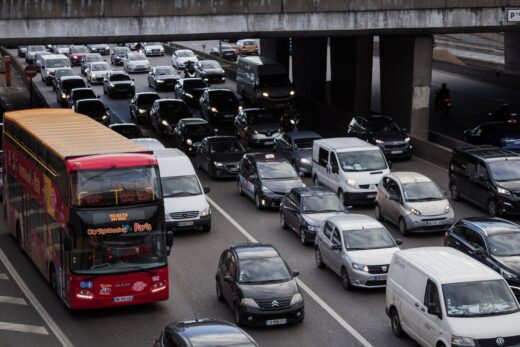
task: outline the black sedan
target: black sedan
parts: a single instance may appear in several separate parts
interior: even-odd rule
[[[226,79],[224,70],[219,63],[215,60],[201,60],[196,63],[196,68],[198,76],[206,82],[209,83],[224,83]]]
[[[193,106],[198,105],[201,96],[206,89],[208,89],[208,85],[200,78],[184,78],[179,80],[175,87],[175,97],[184,101],[188,104]]]
[[[60,78],[59,82],[56,87],[56,91],[57,101],[62,107],[68,107],[67,102],[69,95],[70,91],[75,88],[82,88],[87,87],[85,82],[82,77],[78,76],[64,76]]]
[[[103,88],[104,94],[108,94],[111,99],[115,95],[127,95],[133,97],[135,93],[135,86],[133,80],[129,75],[124,72],[120,71],[112,71],[107,74],[103,80]]]
[[[157,90],[173,90],[177,82],[181,78],[177,70],[170,66],[157,66],[152,68],[148,75],[148,86]]]
[[[464,140],[469,143],[476,145],[487,144],[496,146],[504,149],[516,151],[520,151],[520,123],[503,121],[498,121],[496,122],[492,122],[484,123],[472,129],[464,131]]]
[[[282,134],[274,139],[274,145],[275,151],[279,153],[292,163],[296,170],[298,172],[310,174],[312,171],[312,155],[313,141],[323,138],[319,134],[313,131],[296,131]]]
[[[110,125],[110,119],[109,108],[106,107],[101,100],[92,98],[93,99],[87,99],[79,100],[75,102],[72,108],[76,113],[79,113],[87,116],[105,125]]]
[[[199,100],[201,116],[204,118],[211,124],[224,121],[232,122],[242,108],[234,92],[228,89],[206,89]]]
[[[144,136],[140,128],[134,124],[132,123],[115,123],[117,124],[113,124],[109,125],[109,128],[123,136],[129,139],[132,139],[143,138]]]
[[[313,243],[316,235],[324,221],[329,217],[336,215],[347,213],[344,206],[335,193],[326,187],[303,187],[293,188],[284,198],[280,206],[280,224],[283,229],[291,229],[299,235],[300,241],[303,245]]]
[[[280,123],[280,115],[263,109],[255,108],[241,110],[234,121],[234,127],[236,135],[241,139],[246,146],[250,146],[251,144],[264,145],[274,145],[274,139],[280,135],[282,131]]]
[[[250,153],[244,155],[239,164],[239,171],[237,179],[237,191],[239,195],[245,195],[252,199],[258,209],[265,208],[278,208],[283,198],[292,188],[304,186],[303,182],[294,169],[286,159],[280,156],[270,153]]]
[[[220,51],[222,51],[222,58],[231,61],[236,61],[238,55],[236,50],[232,45],[226,44],[222,44],[221,47],[222,49],[220,50],[218,45],[213,47],[210,51],[210,55],[215,56],[220,56]]]
[[[107,44],[91,44],[86,46],[88,47],[88,48],[91,53],[98,53],[102,55],[109,55],[110,53],[110,46]]]
[[[410,143],[410,138],[405,129],[400,128],[390,117],[381,115],[374,115],[367,118],[359,117],[354,117],[348,126],[347,135],[357,137],[368,142],[376,145],[381,148],[387,158],[410,158],[412,147]]]
[[[300,322],[304,319],[304,301],[295,279],[299,272],[290,270],[288,266],[274,247],[266,244],[233,245],[223,252],[220,258],[216,275],[216,295],[219,300],[227,303],[233,310],[236,325],[266,326],[283,325]]]
[[[213,136],[214,132],[209,125],[208,122],[200,118],[185,118],[179,120],[174,130],[174,137],[176,146],[181,150],[187,154],[190,155],[194,154],[201,141],[208,136]]]
[[[196,153],[196,165],[198,169],[203,169],[209,174],[212,179],[218,177],[236,177],[238,172],[239,162],[245,153],[245,149],[239,141],[234,136],[213,136],[204,138]]]
[[[117,46],[112,48],[110,56],[111,62],[111,64],[116,66],[123,65],[123,61],[122,60],[130,50],[128,47],[123,47]]]
[[[153,92],[143,92],[141,93],[136,93],[132,99],[129,106],[130,112],[131,117],[136,120],[136,122],[146,121],[150,121],[150,111],[153,104],[156,100],[160,99],[160,97],[157,93]]]
[[[152,127],[159,136],[174,136],[174,129],[180,119],[193,117],[192,112],[184,101],[177,99],[159,99],[154,102],[150,111],[150,122]]]
[[[200,347],[213,347],[217,346],[224,347],[228,346],[243,347],[258,347],[258,344],[246,332],[232,324],[227,322],[204,318],[199,318],[194,320],[179,321],[167,325],[162,332],[160,336],[155,342],[153,347],[191,347],[195,346]]]
[[[91,88],[85,87],[87,88],[77,88],[71,89],[67,99],[67,107],[72,108],[75,102],[79,100],[88,99],[93,99],[98,98],[98,97]]]
[[[54,75],[52,79],[52,82],[53,90],[56,91],[56,88],[60,81],[61,77],[68,76],[74,76],[74,70],[73,72],[72,68],[59,68],[61,69],[56,69]]]

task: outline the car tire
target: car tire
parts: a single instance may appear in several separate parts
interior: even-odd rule
[[[234,322],[237,326],[241,326],[242,324],[242,320],[240,318],[240,314],[239,307],[238,303],[235,303],[234,306],[234,311],[233,309],[234,317]]]
[[[237,192],[240,196],[244,196],[243,189],[242,191],[242,186],[239,179],[237,179]]]
[[[345,196],[341,188],[340,188],[337,193],[338,197],[341,202],[344,207],[345,205]]]
[[[206,233],[209,233],[211,230],[211,225],[205,225],[202,227],[202,231]]]
[[[395,336],[400,338],[404,336],[404,333],[400,322],[400,318],[398,313],[396,309],[392,308],[390,311],[390,315],[392,331]]]
[[[260,197],[256,192],[254,196],[255,204],[256,208],[258,209],[262,209],[262,206],[260,201]]]
[[[343,288],[348,291],[352,290],[352,286],[348,272],[348,270],[344,267],[342,267],[341,273],[341,277]]]
[[[383,220],[384,222],[384,218],[381,212],[381,210],[379,204],[375,203],[374,210],[374,214],[376,219],[382,222]]]
[[[404,219],[405,218],[400,217],[399,219],[398,228],[399,226],[399,231],[403,237],[409,234],[409,232],[407,228],[406,223]]]
[[[321,252],[319,249],[319,247],[315,247],[315,258],[316,264],[319,269],[324,269],[327,267],[325,263],[324,264],[323,259],[321,253]]]
[[[320,184],[319,180],[316,174],[315,176],[314,174],[313,181],[314,186],[319,186]]]
[[[500,213],[497,207],[496,202],[492,199],[490,199],[487,204],[487,211],[489,216],[492,217],[497,217],[501,214]]]
[[[460,194],[458,190],[458,188],[455,182],[452,182],[450,186],[450,191],[451,197],[453,201],[459,201],[460,199]]]
[[[305,231],[303,227],[300,227],[299,234],[300,243],[304,246],[307,246],[309,243],[306,238],[305,233]]]

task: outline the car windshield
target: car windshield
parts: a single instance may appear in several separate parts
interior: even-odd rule
[[[184,176],[161,177],[161,180],[164,198],[173,197],[194,196],[203,194],[198,180],[195,175],[186,175]]]
[[[190,116],[191,116],[191,112],[188,106],[183,102],[177,101],[172,102],[161,102],[160,105],[159,112],[162,118],[177,120]]]
[[[147,60],[146,56],[142,54],[129,54],[128,56],[128,60],[133,61],[138,61]]]
[[[200,63],[202,67],[202,68],[207,69],[217,69],[221,68],[220,64],[216,61],[208,60],[210,61],[201,61]]]
[[[76,100],[87,99],[96,98],[96,96],[94,92],[90,89],[80,89],[82,90],[77,90],[73,92],[72,99]]]
[[[239,271],[238,282],[244,284],[283,282],[290,281],[292,277],[285,263],[281,257],[261,257],[259,258],[242,259],[239,263]]]
[[[302,212],[305,214],[318,213],[337,212],[341,212],[345,211],[343,204],[339,200],[336,195],[333,194],[329,195],[304,196],[302,199]]]
[[[316,140],[321,139],[317,137],[318,138],[307,138],[293,139],[295,149],[312,149],[313,145],[313,141]]]
[[[410,202],[427,201],[442,200],[446,199],[444,195],[435,183],[430,181],[426,182],[420,182],[406,183],[402,184],[404,196],[405,201]]]
[[[131,80],[130,76],[123,74],[115,74],[110,76],[110,81],[131,81]]]
[[[142,94],[138,96],[138,103],[142,105],[149,105],[153,104],[156,100],[160,99],[160,96],[156,94]]]
[[[180,50],[182,51],[177,51],[176,53],[178,57],[195,57],[195,54],[190,50]]]
[[[85,55],[84,61],[89,62],[97,62],[102,60],[102,57],[98,54],[94,54],[90,55]]]
[[[116,206],[151,202],[161,199],[161,194],[157,171],[156,167],[146,167],[116,168],[115,166],[107,169],[74,171],[71,177],[71,187],[73,199],[73,206],[86,207]]]
[[[265,179],[294,179],[299,178],[295,170],[289,163],[283,162],[274,162],[270,163],[266,162],[258,162],[257,166],[260,178]]]
[[[99,63],[97,64],[92,64],[91,66],[91,70],[94,71],[107,71],[111,69],[110,65],[107,63]]]
[[[478,317],[511,314],[520,310],[508,286],[504,280],[490,280],[488,281],[469,282],[446,284],[442,285],[447,315],[451,317]]]
[[[215,142],[211,144],[211,152],[214,153],[244,153],[245,151],[244,147],[242,145],[239,141],[235,140],[230,140],[232,141],[223,141]]]
[[[496,256],[503,257],[520,256],[520,231],[515,233],[508,233],[489,235],[488,240],[490,253]]]
[[[45,46],[41,46],[37,45],[39,46],[28,46],[27,50],[30,52],[33,52],[46,51],[46,50]]]
[[[127,47],[114,47],[113,49],[114,53],[119,54],[121,54],[130,52],[130,49]]]
[[[175,69],[172,67],[161,67],[155,69],[155,74],[159,76],[164,75],[175,75],[177,74]]]
[[[115,126],[111,129],[129,139],[139,138],[143,138],[143,134],[139,127],[138,127],[134,125],[123,125],[119,126]]]
[[[209,93],[210,97],[210,104],[217,107],[229,106],[236,107],[238,106],[238,100],[235,95],[232,91],[211,91],[213,92]]]
[[[392,248],[397,246],[394,241],[387,231],[383,228],[374,228],[370,229],[352,230],[343,231],[343,236],[346,250],[366,250],[373,249]]]
[[[400,129],[394,121],[388,118],[384,117],[372,117],[368,119],[368,123],[371,130],[375,132],[385,132],[400,131]]]
[[[88,53],[88,49],[86,47],[82,46],[74,46],[72,47],[71,48],[71,53]]]
[[[192,79],[190,80],[185,80],[183,84],[184,88],[187,89],[203,88],[207,88],[208,87],[206,83],[203,80],[199,79]]]
[[[337,153],[338,157],[342,170],[346,172],[354,172],[369,171],[382,170],[387,169],[387,165],[385,160],[382,154],[379,150],[371,150],[367,151],[343,152]]]
[[[190,125],[186,126],[185,134],[188,135],[209,135],[213,134],[213,132],[211,128],[208,124],[194,124]]]
[[[220,47],[222,47],[222,50],[233,50],[234,52],[235,48],[233,46],[229,45],[226,45],[224,44]],[[215,47],[218,52],[218,46]]]
[[[86,86],[85,82],[81,79],[72,79],[70,80],[66,80],[62,82],[63,91],[69,91],[75,88],[81,88],[86,87]]]
[[[504,161],[489,162],[488,165],[492,176],[495,181],[515,181],[520,180],[520,160],[502,160]]]
[[[58,45],[55,47],[60,48],[71,48],[67,45]]]
[[[91,115],[95,116],[102,115],[106,115],[106,111],[105,107],[102,102],[98,100],[99,101],[91,101],[78,103],[78,106],[76,110],[77,113],[81,113],[87,115]]]
[[[50,59],[46,60],[46,67],[49,68],[70,67],[70,61],[67,59],[63,58],[59,59],[60,58],[56,59]]]
[[[248,123],[251,125],[256,124],[264,124],[277,123],[277,125],[280,121],[280,117],[272,113],[267,112],[255,111],[248,111],[247,114]]]
[[[261,75],[260,78],[260,88],[267,87],[286,86],[290,85],[290,82],[287,74],[274,74],[272,75]]]

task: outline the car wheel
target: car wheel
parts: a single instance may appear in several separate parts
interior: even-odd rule
[[[309,243],[306,238],[305,231],[303,227],[300,227],[299,234],[300,242],[303,246],[307,246]]]
[[[396,337],[403,337],[404,333],[401,326],[399,314],[395,308],[392,308],[390,312],[390,316],[392,329],[393,333]]]
[[[202,231],[206,233],[210,232],[211,230],[211,225],[206,225],[202,227]]]
[[[341,271],[341,274],[342,284],[345,290],[349,291],[352,289],[352,285],[350,279],[347,269],[344,266]]]
[[[255,204],[255,205],[257,209],[261,209],[262,207],[260,199],[260,197],[256,192],[254,196]]]
[[[285,230],[288,229],[288,225],[286,223],[285,216],[281,210],[280,215],[280,220],[281,228]]]
[[[339,189],[337,193],[338,195],[338,197],[344,207],[345,204],[345,197],[343,192],[342,189]]]
[[[382,215],[380,207],[376,202],[374,209],[374,214],[376,219],[380,221],[384,221],[384,217]]]
[[[313,180],[314,187],[315,186],[319,186],[319,181],[317,175],[314,175]]]
[[[499,216],[499,211],[494,200],[490,199],[488,202],[487,206],[488,214],[491,217],[495,217]]]
[[[323,261],[321,253],[319,249],[319,247],[315,247],[315,259],[317,267],[321,269],[325,269],[326,268],[326,264]]]
[[[222,302],[224,301],[224,296],[223,298],[220,282],[219,280],[216,280],[216,296],[218,300]]]
[[[237,326],[241,326],[242,324],[242,320],[240,318],[240,311],[238,303],[235,303],[234,306],[234,322]]]
[[[242,188],[242,186],[239,179],[237,179],[237,193],[241,196],[245,195],[244,194]]]
[[[405,236],[408,235],[408,231],[405,220],[401,217],[399,220],[399,230],[401,234],[401,235]]]
[[[460,199],[460,195],[458,191],[458,187],[457,187],[456,183],[453,182],[450,186],[450,192],[452,200],[457,201],[461,200]]]

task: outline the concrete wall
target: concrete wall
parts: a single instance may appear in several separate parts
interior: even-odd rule
[[[520,31],[520,27],[506,20],[507,7],[520,7],[520,0],[326,0],[107,0],[0,0],[0,44],[18,43],[99,42],[107,41],[118,42],[140,40],[176,40],[247,37],[279,37],[318,36],[401,33],[412,34],[460,32]]]

